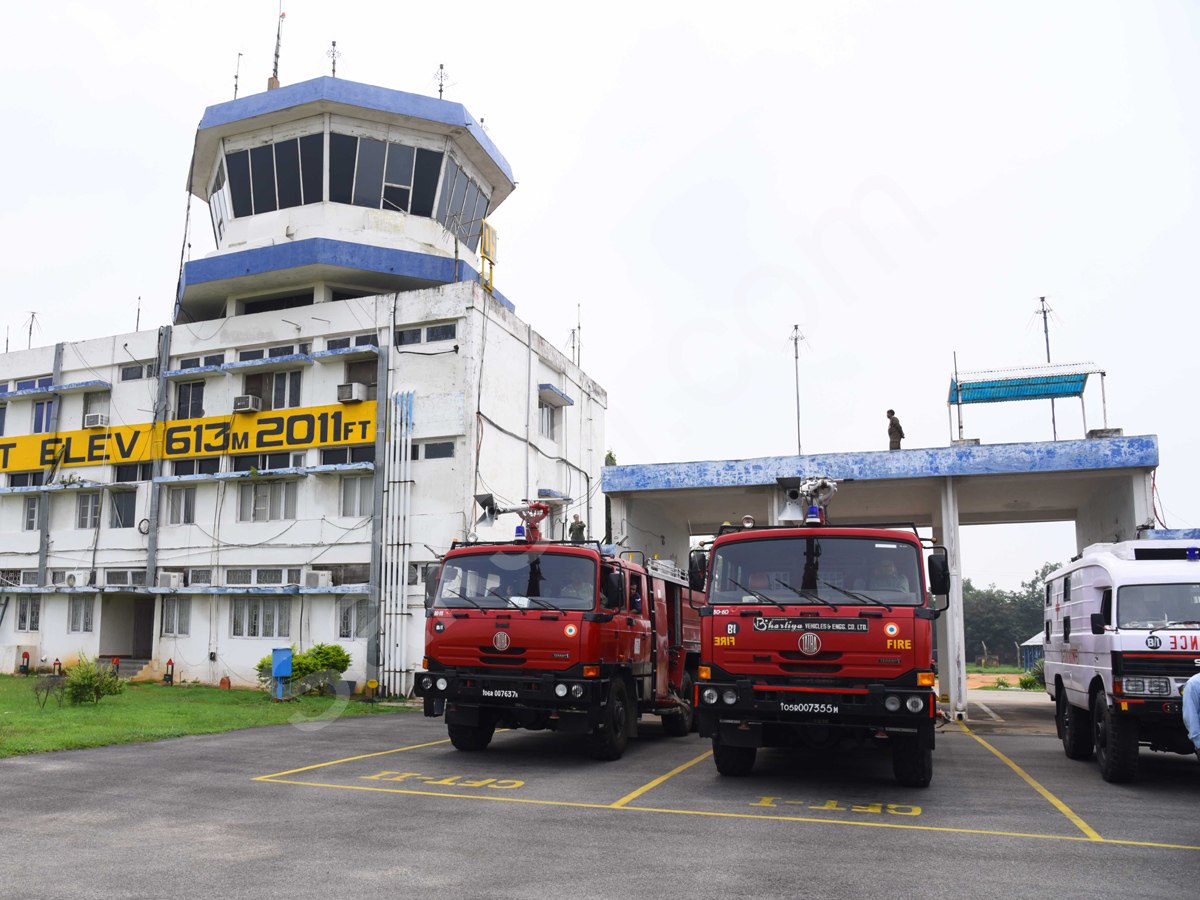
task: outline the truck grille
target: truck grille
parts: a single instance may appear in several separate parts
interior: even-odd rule
[[[1124,675],[1180,677],[1187,678],[1200,672],[1200,657],[1193,653],[1184,655],[1154,654],[1122,654],[1119,659],[1119,674]]]
[[[832,664],[810,663],[805,664],[797,663],[780,663],[779,668],[784,672],[798,674],[835,674],[841,671],[843,667],[839,664]]]
[[[841,659],[844,653],[838,651],[825,651],[812,655],[807,655],[797,651],[777,651],[777,655],[783,659],[809,663],[814,662],[824,662]]]

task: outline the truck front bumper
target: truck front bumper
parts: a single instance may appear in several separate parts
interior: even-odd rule
[[[423,699],[425,716],[436,717],[445,713],[448,721],[457,724],[478,724],[480,710],[488,710],[489,714],[506,713],[535,717],[544,714],[562,730],[577,730],[573,726],[589,729],[599,723],[599,712],[607,694],[609,678],[584,678],[576,667],[562,672],[534,670],[496,672],[492,671],[445,669],[418,674],[415,681],[415,694]]]

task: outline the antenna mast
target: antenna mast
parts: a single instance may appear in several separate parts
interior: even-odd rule
[[[273,71],[272,76],[269,78],[267,90],[276,89],[280,86],[278,76],[278,70],[281,42],[282,25],[286,15],[282,10],[280,5],[280,10],[277,28],[277,37],[275,49]]]
[[[141,298],[139,294],[137,301],[137,312],[135,322],[135,332],[140,330],[140,310]]]
[[[797,445],[798,455],[803,455],[802,450],[800,426],[800,389],[798,364],[799,354],[799,342],[805,339],[801,332],[798,324],[795,324],[790,338],[794,345],[796,397],[797,439]]]
[[[326,51],[326,55],[331,59],[332,65],[332,77],[336,77],[336,62],[342,55],[337,49],[337,42],[332,40],[330,49]]]
[[[238,84],[240,72],[240,61],[243,55],[240,51],[237,56],[237,64],[235,69],[234,90],[234,94],[233,99],[237,100],[238,90]]]
[[[1048,327],[1048,316],[1053,310],[1046,305],[1046,299],[1044,296],[1040,298],[1040,309],[1034,313],[1041,315],[1043,319],[1046,350],[1047,363],[1050,364],[1051,360]],[[1052,421],[1052,429],[1053,439],[1057,441],[1056,423],[1055,402],[1053,398],[1051,399]]]
[[[448,76],[444,69],[444,64],[439,64],[438,71],[435,76],[438,86],[438,93],[439,99],[443,99],[443,90],[448,80]]]

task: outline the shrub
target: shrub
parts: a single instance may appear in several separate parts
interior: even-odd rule
[[[1012,686],[1010,684],[1006,677],[1001,676],[995,679],[994,686],[997,688],[1006,689]]]
[[[1039,658],[1035,663],[1032,669],[1032,674],[1035,679],[1038,686],[1045,689],[1045,679],[1044,666],[1045,662],[1044,658]]]
[[[98,704],[103,697],[122,693],[125,686],[117,677],[115,671],[109,666],[98,666],[96,660],[81,655],[78,663],[68,669],[64,677],[66,682],[64,692],[68,701],[73,704],[81,704],[87,702]]]
[[[339,681],[341,676],[351,666],[351,656],[341,645],[317,643],[304,652],[298,652],[292,644],[293,653],[291,682],[294,693],[318,692],[323,693]],[[256,667],[258,681],[266,689],[270,688],[271,680],[272,656],[266,656],[261,659]]]
[[[65,678],[48,674],[40,674],[32,681],[32,689],[35,695],[35,699],[40,708],[44,708],[48,699],[53,696],[56,700],[58,707],[62,706],[65,690]]]
[[[1019,687],[1023,690],[1037,690],[1039,686],[1036,676],[1031,673],[1028,673],[1021,676],[1018,680]]]

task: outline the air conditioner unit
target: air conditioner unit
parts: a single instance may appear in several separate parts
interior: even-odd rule
[[[233,409],[234,413],[256,413],[262,411],[262,398],[251,395],[241,395],[235,397]]]
[[[108,428],[109,424],[109,417],[107,414],[95,413],[84,415],[83,426],[85,429]]]
[[[314,570],[305,573],[305,587],[310,588],[326,588],[332,586],[332,572],[325,570]]]
[[[183,574],[176,572],[160,572],[158,575],[157,586],[161,588],[180,589],[183,585]]]
[[[341,403],[349,403],[362,402],[367,400],[367,385],[360,383],[350,383],[337,385],[337,400]]]
[[[67,573],[65,583],[67,587],[86,587],[92,585],[92,572],[88,570],[78,570]]]

